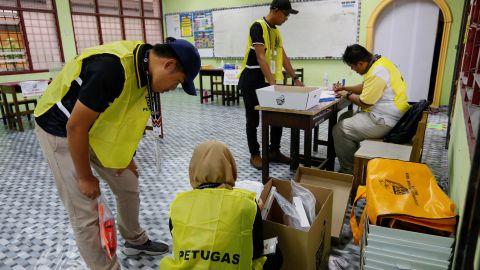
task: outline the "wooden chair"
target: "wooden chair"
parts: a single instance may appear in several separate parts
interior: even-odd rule
[[[384,158],[415,162],[421,162],[424,140],[428,117],[428,112],[424,111],[417,127],[416,133],[410,144],[399,144],[389,143],[377,140],[365,140],[360,143],[360,147],[356,152],[354,156],[354,185],[352,189],[352,194],[355,195],[359,184],[365,184],[366,174],[366,168],[369,160],[376,158]]]
[[[304,68],[298,68],[300,69],[295,69],[295,74],[298,75],[299,78],[302,83],[304,82]],[[285,71],[283,71],[284,78],[283,83],[285,85],[294,85],[294,81],[289,77],[287,77],[287,75]],[[290,78],[290,83],[288,83],[288,79]]]
[[[211,76],[210,78],[211,90],[212,95],[214,95],[218,98],[219,95],[223,96],[222,97],[222,105],[230,105],[230,102],[235,103],[235,100],[238,104],[239,102],[239,92],[236,86],[230,85],[224,85],[224,77],[222,76]]]
[[[17,94],[21,92],[19,85],[0,85],[0,91],[2,95],[2,102],[6,120],[9,129],[16,129],[18,124],[18,131],[24,131],[22,120],[22,116],[27,116],[30,121],[30,115],[34,113],[34,109],[38,101],[34,98],[25,98],[21,99],[17,97]],[[8,101],[6,94],[12,95],[12,101]],[[33,108],[29,108],[29,104],[33,104]],[[20,105],[25,105],[25,110],[22,108],[24,107]]]
[[[33,110],[36,107],[37,103],[37,99],[33,98],[23,98],[25,99],[21,99],[17,100],[17,104],[20,105],[24,105],[25,107],[25,111],[31,111],[29,105],[30,104],[34,105],[33,106]],[[13,102],[8,102],[8,103],[10,107],[10,112],[14,112],[16,104]],[[30,122],[31,119],[31,114],[27,114],[27,117]]]

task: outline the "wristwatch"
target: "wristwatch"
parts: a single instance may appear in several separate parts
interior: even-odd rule
[[[299,79],[299,76],[298,75],[294,75],[296,76],[292,77],[293,82],[294,81]]]
[[[349,100],[349,98],[353,93],[350,91],[348,91],[345,97],[346,97],[347,100]]]

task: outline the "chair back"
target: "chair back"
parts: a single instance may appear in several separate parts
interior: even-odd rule
[[[426,128],[428,120],[428,111],[423,111],[422,114],[421,120],[419,121],[417,129],[415,135],[413,139],[412,149],[410,157],[410,161],[413,162],[421,162],[424,141]]]
[[[295,69],[295,74],[298,75],[299,79],[303,84],[304,80],[304,68],[297,68],[299,69]],[[288,82],[287,74],[284,70],[283,72],[284,78],[283,84],[285,85],[289,85]],[[291,80],[291,81],[290,85],[294,86],[294,80]]]

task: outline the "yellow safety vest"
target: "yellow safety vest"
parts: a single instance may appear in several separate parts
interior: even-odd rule
[[[253,23],[257,22],[261,25],[263,32],[264,45],[266,49],[265,54],[267,64],[272,72],[272,59],[273,59],[275,67],[274,77],[276,81],[283,81],[284,77],[282,72],[283,64],[283,44],[279,29],[277,28],[272,28],[268,26],[264,19],[259,19]],[[247,62],[249,53],[253,45],[252,40],[250,35],[248,35],[246,51],[242,65],[242,73],[246,66]]]
[[[66,64],[62,70],[49,86],[39,101],[34,113],[35,117],[39,117],[47,111],[64,97],[69,90],[72,82],[79,77],[84,59],[94,55],[103,54],[112,54],[119,58],[124,69],[125,79],[124,87],[119,97],[115,99],[109,107],[103,112],[99,116],[89,131],[89,143],[102,165],[108,168],[126,168],[133,156],[139,142],[141,138],[150,114],[146,101],[147,90],[146,86],[142,88],[136,77],[135,56],[133,53],[137,46],[144,43],[141,41],[119,41],[87,49],[74,59]]]
[[[389,85],[387,83],[387,87],[390,87],[395,95],[394,100],[394,104],[397,108],[402,114],[406,112],[410,107],[408,103],[407,90],[407,85],[396,65],[389,60],[385,57],[381,57],[376,61],[375,61],[364,76],[364,81],[370,76],[372,76],[373,71],[377,66],[384,67],[388,71],[390,80]],[[371,107],[366,109],[363,109],[363,111],[372,111]]]
[[[252,231],[257,209],[254,192],[238,189],[231,190],[218,188],[219,189],[198,189],[178,194],[170,207],[170,216],[173,228],[172,232],[173,246],[173,256],[164,257],[160,263],[160,270],[179,269],[211,270],[216,269],[222,270],[235,269],[262,269],[266,258],[262,257],[252,261],[253,251]]]

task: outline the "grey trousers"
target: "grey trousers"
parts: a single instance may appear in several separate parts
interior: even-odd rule
[[[88,198],[80,192],[75,168],[69,150],[67,138],[54,136],[46,132],[36,124],[36,135],[42,150],[47,160],[54,177],[59,195],[66,209],[74,232],[77,245],[81,255],[89,267],[94,270],[113,269],[121,269],[116,256],[110,260],[101,246],[98,221],[97,201]],[[123,238],[127,241],[135,245],[143,244],[148,240],[148,236],[139,224],[139,207],[140,203],[139,192],[139,182],[134,173],[127,169],[122,172],[119,176],[115,176],[116,169],[111,169],[103,167],[91,150],[90,157],[91,165],[112,190],[115,195],[117,207],[117,226]]]
[[[339,160],[340,166],[339,172],[353,174],[354,159],[354,155],[360,146],[360,142],[366,139],[381,139],[393,128],[385,124],[384,118],[377,118],[369,112],[361,112],[355,113],[352,111],[347,111],[339,117],[339,122],[333,127],[333,137],[336,154]]]

